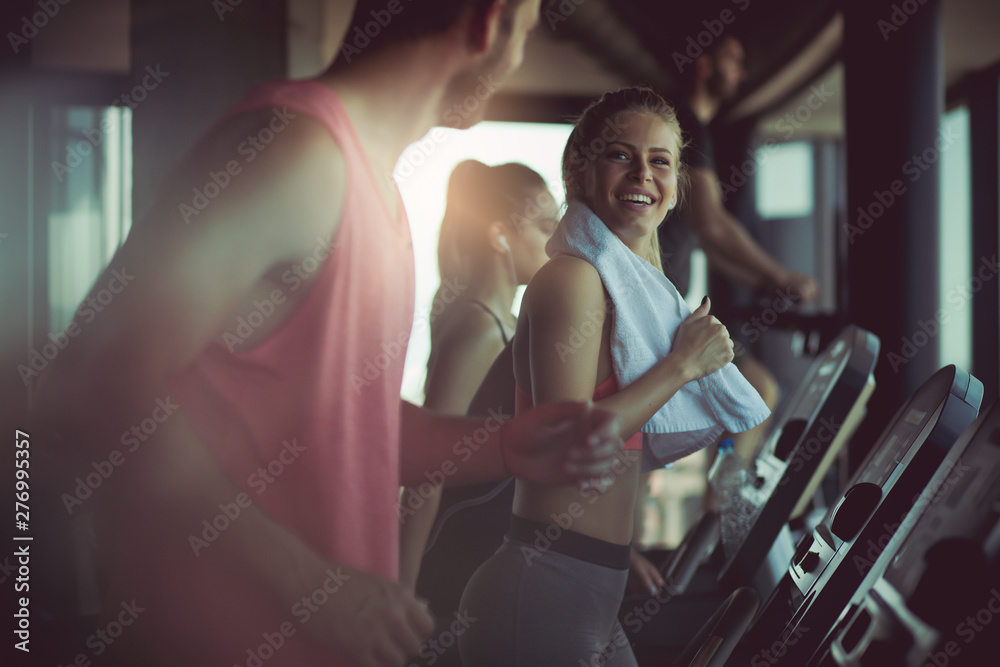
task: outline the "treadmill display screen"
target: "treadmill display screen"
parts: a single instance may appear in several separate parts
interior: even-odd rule
[[[860,482],[867,482],[883,486],[906,455],[913,442],[923,440],[920,436],[922,431],[933,429],[944,403],[942,402],[932,410],[920,410],[912,407],[896,421],[895,427],[887,436],[882,446],[870,455],[870,459],[862,466],[851,485]]]

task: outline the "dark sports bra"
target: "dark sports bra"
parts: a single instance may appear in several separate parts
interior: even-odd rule
[[[473,300],[472,302],[480,307],[492,317],[496,322],[500,330],[504,345],[506,345],[509,341],[501,319],[484,303],[478,300]]]

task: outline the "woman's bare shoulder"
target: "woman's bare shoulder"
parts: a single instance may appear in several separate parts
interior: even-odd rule
[[[565,305],[573,305],[583,307],[593,307],[595,303],[604,302],[604,290],[600,275],[593,265],[582,259],[566,255],[560,255],[547,262],[533,277],[525,292],[525,303],[532,307],[550,308]]]

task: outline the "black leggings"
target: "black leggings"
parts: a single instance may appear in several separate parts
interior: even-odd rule
[[[511,528],[499,550],[476,571],[465,590],[460,608],[472,622],[458,640],[464,665],[479,667],[636,667],[637,663],[617,618],[628,575],[629,546],[613,544],[555,526],[529,521],[513,515]]]

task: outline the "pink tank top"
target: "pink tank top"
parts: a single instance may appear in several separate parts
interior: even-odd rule
[[[317,240],[317,256],[327,260],[301,269],[320,271],[309,293],[281,328],[254,349],[230,351],[222,337],[204,350],[186,370],[171,380],[170,390],[234,484],[262,510],[295,533],[325,558],[393,580],[398,579],[398,515],[401,386],[405,354],[414,313],[414,265],[409,227],[400,203],[400,218],[392,220],[372,168],[339,98],[327,87],[312,81],[281,81],[258,86],[222,118],[250,110],[271,108],[316,119],[330,131],[340,148],[347,167],[347,188],[338,232],[334,238]],[[199,645],[204,664],[246,665],[248,648],[255,650],[282,627],[294,629],[266,665],[341,665],[326,650],[305,636],[309,604],[318,605],[333,593],[321,590],[299,608],[281,609],[256,585],[229,564],[214,561],[210,543],[195,557],[193,545],[164,569],[174,574],[156,590],[141,591],[150,624],[162,622],[156,642],[165,653]],[[280,289],[289,294],[297,288],[294,273],[285,273]],[[152,559],[169,557],[153,553],[139,556]],[[203,526],[192,526],[192,533],[200,537]],[[135,597],[126,586],[120,594]]]

